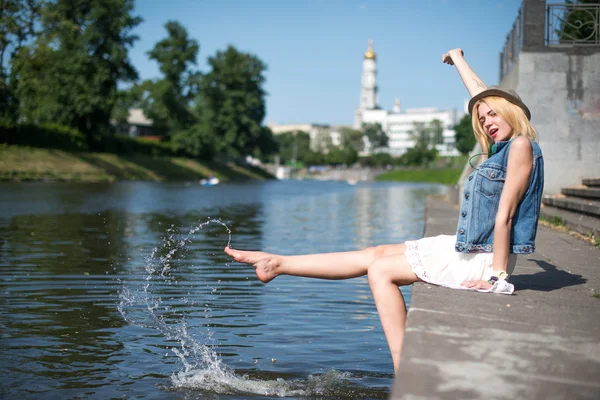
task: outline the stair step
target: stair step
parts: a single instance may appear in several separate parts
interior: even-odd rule
[[[556,197],[550,196],[545,196],[541,201],[546,205],[566,209],[570,211],[578,212],[590,215],[596,217],[600,217],[600,201],[591,200],[587,199],[581,199],[573,197],[566,197],[560,196]]]
[[[572,196],[586,198],[596,199],[600,199],[600,187],[585,188],[583,187],[572,187],[568,188],[562,188],[561,193],[567,196]]]
[[[597,178],[592,178],[582,179],[582,184],[591,187],[600,187],[600,177],[595,177]]]
[[[596,238],[600,238],[600,219],[579,213],[572,212],[554,207],[550,206],[543,206],[540,211],[540,216],[545,218],[551,221],[555,221],[565,226],[569,229],[577,232],[588,237],[592,235]]]

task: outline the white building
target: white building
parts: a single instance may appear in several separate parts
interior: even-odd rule
[[[377,70],[376,63],[376,55],[373,49],[373,41],[369,39],[369,46],[364,55],[361,87],[360,106],[355,110],[354,129],[360,129],[363,123],[379,123],[389,139],[389,147],[387,151],[393,156],[400,156],[415,145],[410,133],[414,127],[414,123],[429,123],[436,119],[442,122],[443,128],[443,143],[436,146],[442,156],[459,155],[455,147],[455,132],[453,128],[465,113],[456,109],[446,110],[440,110],[433,108],[426,108],[401,110],[400,102],[397,97],[392,111],[384,110],[379,107],[378,94],[378,89],[376,81]]]
[[[411,132],[414,128],[415,123],[430,123],[436,119],[442,122],[443,130],[443,143],[436,146],[442,156],[451,156],[459,154],[455,147],[455,132],[453,128],[464,115],[464,111],[455,109],[447,110],[439,110],[435,108],[418,108],[401,110],[400,102],[397,97],[392,111],[384,110],[379,107],[376,78],[377,73],[376,64],[376,55],[373,49],[373,41],[369,39],[369,46],[364,55],[360,103],[359,108],[356,108],[353,129],[361,129],[363,123],[379,123],[389,139],[389,149],[371,149],[367,139],[365,139],[366,150],[360,155],[369,155],[373,150],[389,152],[394,157],[402,155],[416,143],[411,138]],[[332,126],[321,124],[281,124],[269,123],[268,126],[275,135],[285,132],[302,131],[307,132],[310,136],[310,146],[313,151],[327,152],[330,144],[337,146],[341,144],[341,137],[340,130],[346,126]]]
[[[340,129],[345,127],[350,128],[349,126],[332,126],[324,124],[280,124],[270,123],[267,125],[275,135],[281,134],[287,132],[293,132],[302,131],[308,133],[310,137],[310,144],[311,150],[320,152],[327,153],[330,145],[337,146],[341,146],[341,136]]]

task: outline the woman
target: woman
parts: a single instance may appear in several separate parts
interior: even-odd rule
[[[261,252],[238,251],[228,247],[224,251],[239,262],[253,265],[260,280],[265,284],[281,274],[324,279],[348,279],[368,274],[368,279],[392,357],[395,372],[399,365],[406,320],[406,306],[398,286],[423,281],[439,285],[485,291],[490,291],[502,284],[507,288],[506,280],[515,266],[516,253],[533,253],[543,182],[543,162],[538,145],[532,141],[537,134],[529,123],[530,112],[515,93],[498,88],[487,88],[465,61],[461,49],[454,49],[443,55],[443,62],[456,67],[472,98],[469,105],[476,137],[488,159],[467,179],[456,235],[445,235],[397,244],[375,246],[360,251],[292,256],[283,256]]]

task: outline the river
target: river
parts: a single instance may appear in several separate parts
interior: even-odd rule
[[[240,249],[256,249],[287,254],[356,250],[376,244],[397,243],[422,236],[424,203],[427,195],[445,193],[445,186],[425,184],[362,182],[355,185],[330,181],[273,181],[256,183],[224,184],[208,187],[193,183],[118,182],[112,184],[0,183],[0,346],[2,353],[0,397],[27,399],[135,398],[178,399],[212,398],[227,399],[298,397],[323,398],[386,398],[393,379],[392,363],[366,277],[343,281],[325,281],[282,276],[265,285],[256,279],[252,268],[233,262],[222,250],[227,244]],[[410,303],[410,288],[402,288],[405,297]]]

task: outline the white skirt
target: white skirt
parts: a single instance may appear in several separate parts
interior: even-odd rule
[[[441,286],[456,287],[468,280],[488,280],[493,273],[493,253],[463,253],[455,251],[456,235],[440,235],[433,237],[428,237],[413,241],[406,241],[405,255],[415,274],[423,281]],[[517,258],[517,254],[509,254],[507,273],[511,275],[515,267]]]

